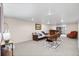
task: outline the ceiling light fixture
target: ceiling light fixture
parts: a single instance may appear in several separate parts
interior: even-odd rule
[[[65,21],[61,20],[61,24],[62,23]]]
[[[50,24],[49,20],[47,24]]]
[[[34,21],[34,18],[32,18],[32,21]]]
[[[51,8],[49,8],[48,13],[48,15],[52,15],[51,10]]]
[[[67,26],[63,24],[62,27],[66,27]]]
[[[65,22],[64,21],[62,17],[61,19],[61,23]]]

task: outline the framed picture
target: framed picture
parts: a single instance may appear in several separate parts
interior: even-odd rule
[[[35,30],[41,30],[41,24],[35,24]]]

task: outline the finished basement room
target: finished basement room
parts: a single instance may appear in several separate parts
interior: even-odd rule
[[[78,44],[79,46],[78,42],[79,42],[78,38],[78,34],[79,30],[78,32],[79,27],[78,23],[79,17],[79,3],[2,3],[4,4],[0,4],[0,43],[1,49],[0,47],[1,56],[77,56],[79,55],[79,51]]]

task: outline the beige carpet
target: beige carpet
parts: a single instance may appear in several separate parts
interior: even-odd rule
[[[14,55],[19,56],[78,56],[79,54],[78,48],[76,47],[78,47],[77,44],[77,39],[70,39],[65,37],[61,37],[61,41],[60,44],[56,49],[51,47],[50,49],[47,45],[49,44],[45,41],[47,40],[35,41],[33,41],[33,40],[21,43],[17,44],[15,44]]]

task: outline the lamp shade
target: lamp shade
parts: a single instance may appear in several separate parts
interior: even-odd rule
[[[3,39],[5,40],[9,40],[10,38],[11,37],[9,32],[4,32],[3,35]]]
[[[1,32],[0,35],[0,42],[2,38]]]

